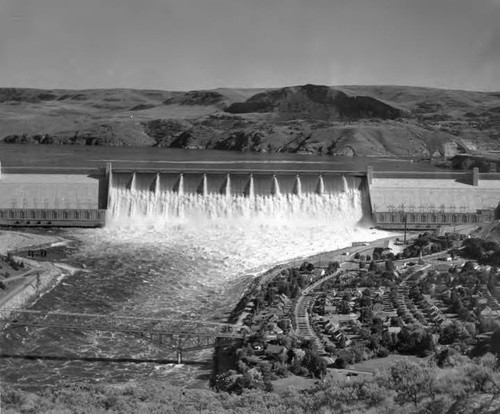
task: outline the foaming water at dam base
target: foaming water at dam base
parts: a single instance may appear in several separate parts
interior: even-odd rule
[[[173,248],[182,250],[187,264],[194,269],[201,267],[203,271],[197,273],[197,283],[219,289],[228,281],[237,281],[242,276],[263,271],[272,265],[347,246],[353,241],[366,241],[381,237],[386,234],[358,224],[367,217],[369,212],[367,196],[362,180],[352,177],[329,177],[326,187],[322,177],[309,186],[312,191],[282,193],[283,181],[271,176],[264,187],[263,180],[251,178],[243,187],[248,190],[237,194],[214,192],[185,192],[185,179],[193,179],[185,175],[180,175],[176,189],[157,192],[134,188],[120,187],[111,189],[107,223],[104,233],[115,241],[125,241],[157,250]],[[204,175],[200,183],[203,190],[209,182]],[[222,187],[229,186],[232,176],[227,178]],[[183,274],[184,281],[192,276]],[[155,309],[152,302],[149,312]]]
[[[247,276],[257,274],[276,264],[296,259],[298,263],[307,256],[348,246],[353,241],[369,241],[386,234],[357,224],[368,215],[367,202],[362,180],[354,178],[336,177],[327,181],[330,191],[317,192],[318,183],[314,181],[313,192],[283,193],[282,181],[272,175],[264,187],[262,180],[251,178],[244,187],[249,192],[236,194],[213,192],[186,192],[185,180],[192,178],[181,174],[178,181],[183,185],[174,190],[158,192],[134,188],[120,187],[111,189],[107,225],[97,240],[87,243],[93,249],[107,241],[112,244],[154,251],[158,258],[178,251],[174,267],[178,274],[178,281],[184,286],[182,302],[186,301],[187,308],[178,302],[176,312],[183,314],[192,312],[193,307],[187,303],[206,289],[211,291],[213,303],[205,301],[205,315],[218,316],[231,309],[222,310],[216,303],[228,303],[225,293],[230,286],[239,286],[240,293],[248,281]],[[171,298],[165,290],[165,296],[144,296],[134,313],[149,314],[173,309]],[[162,279],[158,279],[152,288],[155,294],[161,292]],[[210,182],[203,178],[200,183],[203,190]],[[193,294],[197,285],[202,291]],[[268,192],[263,194],[262,188],[269,188]]]
[[[291,220],[300,219],[308,221],[324,221],[333,224],[337,221],[347,224],[354,225],[364,216],[361,206],[361,194],[351,191],[342,194],[308,195],[303,196],[287,195],[257,196],[253,198],[238,196],[228,196],[212,194],[205,196],[196,194],[180,195],[172,192],[156,194],[150,192],[115,189],[112,192],[112,202],[109,211],[109,221],[113,223],[120,219],[133,220],[151,219],[157,224],[174,224],[196,222],[204,219],[208,225],[215,223],[231,223],[242,221],[264,222],[269,221],[285,224]]]

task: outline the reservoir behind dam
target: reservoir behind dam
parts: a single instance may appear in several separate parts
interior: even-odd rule
[[[312,155],[307,154],[234,152],[230,151],[169,149],[146,147],[110,147],[55,145],[25,145],[0,143],[0,159],[4,172],[16,173],[35,169],[46,173],[69,170],[89,173],[103,167],[108,161],[117,169],[141,170],[146,169],[170,169],[181,170],[196,169],[208,171],[212,169],[229,171],[242,169],[251,170],[277,170],[352,171],[361,171],[366,172],[368,165],[372,165],[375,171],[441,171],[429,163],[418,163],[391,158],[339,157]]]

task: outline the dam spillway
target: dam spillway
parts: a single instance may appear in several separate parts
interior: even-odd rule
[[[175,221],[189,218],[217,220],[224,219],[257,218],[271,220],[307,219],[335,221],[346,220],[353,225],[369,212],[363,178],[358,177],[338,175],[311,174],[239,173],[164,173],[112,172],[110,178],[110,192],[108,213],[111,218],[124,217],[147,217]]]
[[[133,191],[149,191],[157,194],[167,192],[172,192],[180,195],[195,194],[202,195],[217,194],[229,196],[238,195],[250,197],[255,196],[282,195],[293,194],[293,195],[335,193],[346,190],[346,185],[361,185],[361,179],[356,177],[340,175],[306,174],[264,174],[252,173],[248,174],[228,173],[193,173],[189,172],[169,173],[113,172],[110,181],[110,188],[117,189],[127,189]]]

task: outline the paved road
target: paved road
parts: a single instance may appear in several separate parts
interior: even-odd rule
[[[42,279],[45,275],[45,273],[48,269],[47,265],[44,264],[37,267],[33,267],[22,274],[5,280],[3,281],[6,285],[12,281],[19,280],[23,280],[23,282],[13,288],[13,289],[6,292],[0,297],[0,308],[6,304],[14,297],[20,292],[25,289],[28,285],[32,284],[37,283],[37,273]]]
[[[303,337],[306,339],[314,339],[318,347],[318,350],[322,351],[324,347],[319,339],[310,325],[309,313],[308,310],[311,305],[320,292],[313,292],[315,288],[325,281],[337,276],[340,272],[340,270],[318,280],[306,288],[302,291],[295,308],[294,312],[298,335]]]

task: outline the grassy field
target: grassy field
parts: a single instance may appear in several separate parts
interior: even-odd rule
[[[291,376],[285,378],[281,378],[277,380],[272,381],[273,387],[274,392],[280,393],[286,390],[287,388],[292,387],[298,391],[313,388],[317,381],[317,379],[302,377],[294,375],[289,375]]]
[[[356,364],[350,365],[347,369],[370,372],[374,373],[387,367],[391,364],[398,361],[403,360],[408,360],[419,363],[424,363],[426,359],[419,358],[415,356],[411,355],[406,355],[392,354],[384,358],[379,358],[367,360]]]

